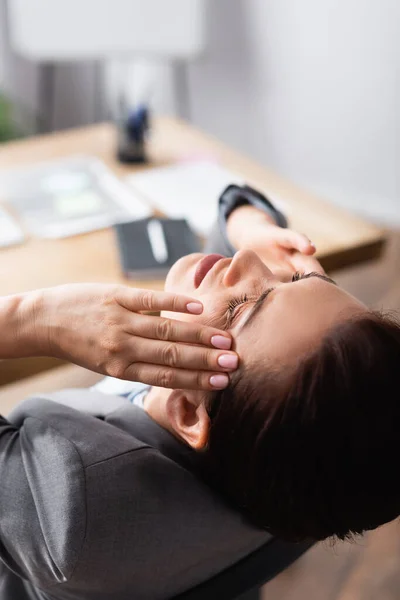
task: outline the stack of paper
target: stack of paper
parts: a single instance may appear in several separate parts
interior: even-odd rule
[[[36,236],[53,238],[69,236],[106,227],[121,222],[148,217],[151,213],[149,207],[138,198],[130,188],[116,177],[101,161],[93,157],[81,155],[35,164],[0,172],[0,197],[11,206],[24,223],[28,231]]]
[[[24,239],[24,234],[21,228],[14,218],[9,214],[0,206],[0,247],[4,247],[13,245],[21,243]]]
[[[243,177],[224,168],[213,162],[204,160],[195,162],[183,163],[171,166],[152,169],[127,177],[126,182],[155,208],[172,218],[185,218],[196,233],[206,237],[216,220],[218,209],[218,199],[223,190],[230,184],[244,185]]]

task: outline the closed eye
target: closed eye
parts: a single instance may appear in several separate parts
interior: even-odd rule
[[[243,296],[231,299],[228,305],[228,308],[225,315],[225,322],[224,329],[229,329],[233,322],[237,311],[237,307],[252,301],[256,301],[256,298],[249,299],[246,293]]]
[[[260,296],[255,305],[250,312],[247,318],[243,324],[241,329],[248,325],[255,316],[262,306],[264,302],[268,296],[275,288],[274,287],[267,290]],[[335,281],[327,276],[318,272],[301,273],[297,271],[292,277],[292,282],[294,282],[313,277],[316,277],[334,285],[337,285]]]
[[[310,278],[312,277],[316,277],[334,285],[338,284],[332,279],[326,275],[314,271],[307,273],[297,271],[293,274],[292,278],[292,282]]]
[[[240,297],[231,299],[228,305],[228,308],[225,315],[225,321],[223,329],[229,329],[232,325],[236,315],[237,307],[250,302],[256,302],[243,326],[248,325],[249,321],[254,317],[261,307],[263,303],[271,292],[275,290],[275,286],[266,290],[257,298],[248,298],[247,293]],[[334,285],[337,285],[335,281],[327,276],[318,272],[311,272],[307,273],[296,271],[293,275],[291,281],[294,282],[313,277],[316,277]]]
[[[255,311],[256,313],[263,303],[268,296],[276,287],[271,287],[263,292],[260,296],[251,298],[249,299],[246,294],[240,299],[235,299],[230,302],[228,310],[226,316],[225,328],[228,329],[232,326],[234,319],[236,315],[236,307],[246,303],[255,303],[250,313],[249,319]]]

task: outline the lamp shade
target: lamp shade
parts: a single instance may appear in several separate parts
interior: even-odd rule
[[[131,55],[158,56],[165,58],[191,59],[196,57],[203,51],[205,44],[205,0],[9,0],[9,23],[10,37],[13,48],[17,53],[27,58],[40,61],[51,61],[118,58]]]

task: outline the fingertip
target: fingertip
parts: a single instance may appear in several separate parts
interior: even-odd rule
[[[211,386],[215,389],[225,389],[229,384],[229,376],[225,374],[218,374],[216,375],[212,375],[209,380]]]
[[[302,250],[303,253],[309,255],[313,255],[316,251],[316,247],[310,242],[306,244],[305,244]]]
[[[190,301],[192,302],[187,303],[186,308],[189,313],[198,315],[202,313],[203,311],[203,306],[200,302],[196,302]]]
[[[239,358],[238,356],[233,354],[227,355],[228,354],[224,354],[219,356],[218,361],[217,361],[219,366],[232,371],[237,369],[238,368]]]
[[[301,237],[299,239],[299,250],[304,253],[307,254],[313,254],[316,250],[316,248],[312,241],[305,235],[301,233]]]
[[[221,335],[215,335],[211,337],[211,344],[216,348],[225,350],[229,350],[231,347],[232,343],[232,339]]]

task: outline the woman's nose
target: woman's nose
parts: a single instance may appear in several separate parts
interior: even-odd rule
[[[273,277],[273,273],[265,265],[260,259],[255,252],[248,250],[239,250],[234,256],[224,276],[223,283],[225,286],[229,287],[233,286],[239,282],[248,279],[252,281],[256,277],[265,277],[263,278]]]

